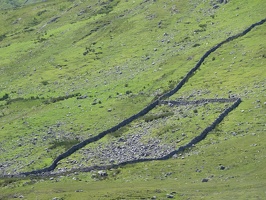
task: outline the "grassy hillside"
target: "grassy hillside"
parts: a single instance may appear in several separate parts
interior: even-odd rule
[[[17,8],[27,5],[35,3],[42,2],[42,0],[0,0],[0,10],[8,9],[13,8]]]
[[[16,9],[12,9],[11,4],[21,6],[20,1],[0,1],[0,58],[0,175],[15,174],[49,166],[55,157],[77,143],[95,135],[115,125],[139,111],[159,96],[173,88],[210,48],[229,37],[241,32],[252,24],[264,19],[266,2],[262,0],[245,2],[236,0],[223,3],[216,1],[121,1],[117,0],[101,1],[69,1],[65,0],[49,1],[33,4],[33,0]],[[100,177],[96,171],[47,177],[7,178],[0,178],[0,199],[7,199],[22,196],[26,199],[89,199],[150,199],[155,196],[159,199],[165,199],[171,195],[177,199],[264,199],[266,179],[264,171],[266,150],[264,145],[266,104],[265,90],[266,74],[265,68],[266,46],[265,24],[255,28],[244,36],[225,44],[210,55],[190,80],[173,96],[168,100],[197,100],[205,98],[217,98],[240,97],[242,102],[206,139],[181,155],[166,161],[155,161],[125,166],[121,168],[107,171],[108,177]],[[130,149],[120,151],[129,159],[141,156],[158,156],[184,145],[208,126],[231,103],[211,103],[202,105],[171,107],[164,105],[158,106],[142,118],[90,145],[61,161],[56,171],[111,163],[110,156],[114,157],[113,162],[118,163],[116,148],[136,147],[133,153]],[[158,146],[148,155],[139,155],[137,150],[153,144]],[[209,182],[201,182],[205,177]]]

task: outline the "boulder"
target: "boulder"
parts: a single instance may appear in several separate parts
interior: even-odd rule
[[[210,180],[208,178],[204,178],[203,177],[202,182],[208,182]]]

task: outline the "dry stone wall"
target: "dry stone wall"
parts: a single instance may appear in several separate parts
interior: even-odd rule
[[[170,101],[172,100],[166,101],[160,101],[159,104],[162,104],[171,106],[188,105],[194,105],[210,103],[222,103],[233,102],[237,100],[239,98],[228,98],[230,99],[222,98],[217,99],[219,98],[215,99],[204,99],[192,101]]]

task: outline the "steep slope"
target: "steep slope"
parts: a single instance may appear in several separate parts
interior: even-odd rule
[[[58,154],[74,144],[111,127],[140,110],[158,96],[173,88],[195,64],[205,51],[225,39],[242,31],[250,25],[264,18],[263,13],[264,1],[244,2],[236,1],[225,4],[210,2],[182,2],[138,1],[133,2],[115,1],[85,1],[81,2],[59,1],[49,1],[39,4],[26,6],[19,9],[2,11],[1,20],[0,40],[1,74],[0,82],[1,112],[1,150],[0,161],[2,174],[13,173],[41,168],[49,165]],[[265,82],[263,66],[265,54],[265,44],[261,43],[265,37],[263,24],[245,37],[224,46],[206,61],[200,71],[173,98],[197,99],[218,97],[222,98],[234,95],[243,98],[243,107],[231,114],[223,124],[216,129],[210,137],[191,153],[200,154],[187,160],[189,168],[180,170],[186,174],[181,180],[188,181],[187,176],[194,176],[190,169],[198,168],[195,161],[206,160],[206,168],[211,171],[219,165],[218,159],[213,163],[209,163],[218,153],[216,148],[225,154],[224,161],[238,178],[244,188],[248,185],[242,174],[253,176],[253,164],[249,162],[256,149],[258,162],[265,163],[263,156],[264,149],[259,139],[264,137],[265,96],[263,96]],[[156,136],[166,144],[173,145],[173,141],[184,133],[189,138],[212,122],[227,105],[213,105],[203,108],[184,108],[182,112],[189,117],[178,116],[180,123],[176,123],[174,118],[169,117],[150,122],[151,131],[146,140]],[[106,138],[69,158],[62,166],[68,168],[91,165],[87,161],[82,163],[89,150],[107,146],[109,141],[118,140],[117,136],[123,138],[140,133],[148,126],[140,120],[117,134]],[[134,174],[140,172],[141,176],[148,178],[147,173],[141,169],[146,164],[140,164],[123,168],[117,182],[112,178],[106,182],[98,183],[104,185],[112,183],[119,185],[124,178],[132,181],[122,190],[123,195],[133,196],[138,190],[142,192],[136,198],[144,197],[144,186],[129,193],[125,193],[130,184],[139,184],[144,178],[137,178]],[[249,147],[246,161],[240,160],[247,166],[242,166],[236,163],[231,165],[233,159],[232,152],[241,158],[242,146],[231,149],[231,153],[224,147],[239,144],[239,141]],[[183,160],[174,160],[156,163],[157,167],[152,163],[147,165],[155,179],[164,165],[179,165]],[[174,186],[174,176],[166,179],[167,191]],[[262,184],[262,176],[256,175],[258,190]],[[3,191],[6,198],[12,185],[8,184]],[[160,108],[154,114],[169,112],[168,108]],[[90,161],[92,165],[101,161],[101,156]],[[198,111],[206,121],[201,121],[195,116]],[[159,187],[150,179],[150,188]],[[112,191],[108,191],[116,198],[122,198]],[[175,172],[177,177],[179,172],[170,167],[170,171]],[[262,168],[258,166],[258,174],[262,174]],[[78,194],[68,194],[73,198]],[[213,179],[219,185],[220,180]],[[92,186],[91,179],[86,179]],[[72,184],[69,179],[65,184]],[[220,191],[224,190],[225,186],[221,186]],[[96,198],[103,198],[102,193]],[[230,186],[235,181],[229,181]],[[212,174],[205,172],[205,176]]]
[[[41,2],[43,0],[0,0],[0,10],[13,8],[17,8],[23,6],[35,3]]]

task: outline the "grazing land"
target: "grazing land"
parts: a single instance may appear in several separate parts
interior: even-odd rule
[[[264,171],[266,164],[266,151],[264,142],[266,138],[266,72],[265,68],[266,54],[266,17],[265,12],[266,2],[262,0],[248,1],[233,0],[183,1],[138,0],[132,1],[112,0],[98,1],[94,0],[22,1],[2,1],[0,3],[0,170],[0,199],[20,198],[29,199],[197,199],[265,199],[266,175]],[[220,117],[223,113],[241,98],[241,103],[236,106],[200,141],[164,160],[155,159],[165,156],[190,142]],[[55,163],[57,167],[43,174],[20,176],[24,173],[48,168],[61,154],[91,138],[95,140]],[[149,105],[155,105],[150,110],[118,129],[99,136],[140,112]],[[174,94],[164,97],[168,93],[185,80],[184,84]],[[223,41],[227,41],[211,52],[200,62],[207,52]],[[198,68],[186,79],[187,74],[198,64]],[[135,160],[144,160],[141,162],[129,162]]]

